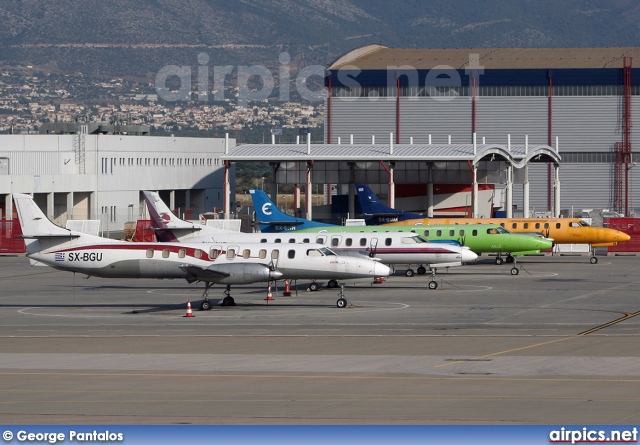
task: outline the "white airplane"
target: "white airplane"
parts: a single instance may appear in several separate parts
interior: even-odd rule
[[[133,243],[108,239],[73,231],[55,225],[47,218],[29,195],[13,194],[25,241],[28,256],[33,265],[46,265],[61,270],[77,272],[90,276],[113,278],[184,278],[190,283],[201,281],[205,283],[201,310],[211,309],[207,291],[214,284],[227,284],[221,305],[232,305],[236,302],[230,294],[231,285],[265,282],[283,278],[292,279],[337,278],[344,279],[373,279],[390,275],[389,267],[369,259],[340,256],[321,244],[291,245],[238,242],[226,244],[200,243]],[[346,307],[347,303],[342,287],[337,307]]]
[[[156,237],[162,242],[236,242],[240,239],[253,242],[268,243],[317,243],[329,246],[338,254],[355,256],[363,255],[378,259],[383,263],[389,265],[408,265],[407,276],[413,276],[411,265],[419,265],[418,274],[424,274],[428,266],[432,272],[432,279],[429,284],[429,289],[437,289],[435,275],[437,268],[459,266],[477,259],[477,255],[468,248],[453,244],[430,242],[423,237],[414,233],[402,232],[340,233],[301,233],[293,232],[271,233],[237,233],[229,234],[208,226],[194,228],[194,224],[177,218],[155,192],[144,191],[152,226],[156,232]],[[335,278],[328,281],[328,287],[338,287],[338,282]],[[318,290],[315,281],[310,286],[310,290]]]

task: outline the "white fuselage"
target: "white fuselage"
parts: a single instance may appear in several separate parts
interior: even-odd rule
[[[125,242],[85,243],[78,239],[64,242],[43,250],[27,253],[30,259],[61,270],[77,272],[92,276],[120,278],[183,278],[187,275],[181,266],[187,265],[201,268],[231,272],[231,276],[216,282],[223,283],[245,282],[241,276],[249,271],[246,265],[264,265],[252,273],[265,275],[262,280],[257,276],[248,282],[269,281],[268,269],[280,271],[282,278],[297,279],[337,279],[370,278],[389,275],[389,268],[383,265],[365,258],[356,258],[336,255],[324,246],[314,244],[296,245],[245,243],[224,244],[200,243],[129,243]]]

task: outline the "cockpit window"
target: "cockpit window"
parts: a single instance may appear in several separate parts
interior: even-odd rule
[[[308,257],[323,256],[319,249],[308,249],[306,253]]]

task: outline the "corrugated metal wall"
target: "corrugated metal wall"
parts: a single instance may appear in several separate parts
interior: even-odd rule
[[[560,153],[611,153],[615,143],[622,140],[623,96],[553,96],[552,123],[553,146],[558,136]],[[513,144],[522,144],[527,134],[530,144],[548,144],[548,98],[541,96],[481,96],[477,102],[477,132],[480,143],[485,136],[487,143],[506,143],[509,133]],[[467,97],[459,97],[452,100],[438,101],[428,97],[402,97],[400,107],[400,134],[402,143],[407,143],[412,136],[415,143],[426,143],[430,133],[434,143],[446,143],[448,135],[452,135],[452,143],[471,142],[472,114],[471,100]],[[389,133],[395,133],[396,98],[379,98],[376,102],[363,97],[355,100],[333,97],[332,102],[332,137],[334,144],[339,135],[345,144],[353,133],[355,142],[368,143],[374,133],[378,143],[388,143]],[[563,161],[560,170],[561,192],[561,208],[611,208],[613,204],[613,162],[575,162],[575,156],[571,162]],[[529,171],[531,208],[542,211],[547,207],[547,164],[533,164]],[[640,97],[632,96],[632,147],[634,153],[640,153]],[[640,181],[640,166],[630,169],[630,208],[634,207],[634,185]],[[522,208],[522,184],[514,186],[514,204]]]
[[[511,135],[511,144],[523,144],[527,134],[530,144],[548,144],[548,99],[544,97],[517,97],[505,96],[503,97],[478,97],[476,110],[477,120],[476,132],[479,142],[484,137],[487,143],[507,144],[507,135]]]
[[[553,98],[553,136],[559,138],[560,154],[564,151],[582,152],[609,151],[613,148],[614,143],[622,140],[622,96],[559,96]]]
[[[429,97],[402,97],[400,103],[400,127],[401,143],[409,143],[412,136],[414,143],[428,143],[428,135],[432,134],[432,143],[447,143],[449,134],[453,143],[472,143],[471,126],[471,100],[467,97],[443,97],[436,99]]]

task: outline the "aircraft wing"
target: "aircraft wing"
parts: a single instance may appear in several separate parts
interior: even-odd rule
[[[216,282],[220,281],[227,277],[231,275],[230,273],[208,268],[204,268],[186,264],[179,266],[187,275],[186,275],[185,279],[190,283],[197,281]]]

